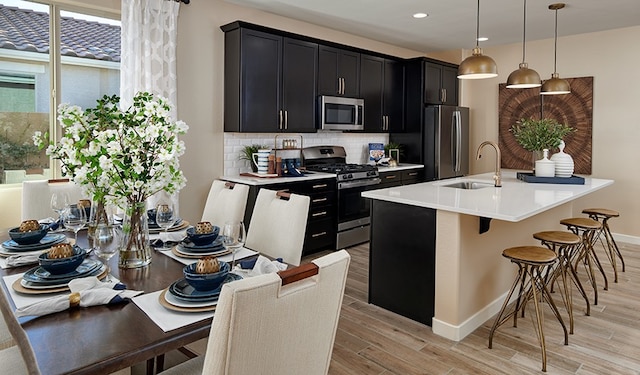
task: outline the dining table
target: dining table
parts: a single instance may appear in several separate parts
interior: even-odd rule
[[[30,373],[39,374],[106,374],[141,363],[146,362],[148,373],[153,373],[155,360],[170,351],[182,348],[186,345],[208,336],[212,321],[211,317],[168,331],[163,330],[143,311],[133,302],[86,307],[73,307],[64,311],[38,317],[23,317],[7,316],[15,311],[16,307],[5,282],[1,282],[3,291],[0,302],[5,319],[22,353]],[[145,294],[160,291],[182,277],[184,264],[157,251],[153,251],[151,263],[145,267],[128,269],[119,268],[117,256],[110,259],[111,275],[126,285],[127,289],[144,291]],[[31,265],[0,269],[0,278],[23,273],[37,265]],[[87,231],[82,229],[78,236],[78,246],[88,249]],[[190,314],[177,312],[174,319],[184,319]],[[7,230],[0,232],[0,242],[8,239]]]

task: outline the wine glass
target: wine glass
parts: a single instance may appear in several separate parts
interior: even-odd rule
[[[62,214],[64,226],[74,231],[75,237],[75,243],[77,243],[77,232],[81,229],[87,224],[88,220],[84,207],[80,207],[75,204],[73,204],[66,207]]]
[[[114,228],[110,226],[101,224],[96,227],[93,238],[93,249],[96,255],[102,260],[106,267],[106,273],[105,282],[111,282],[109,260],[118,252],[117,237],[114,232]]]
[[[62,217],[62,213],[69,204],[69,195],[65,192],[54,192],[51,197],[50,204],[51,209],[58,214],[57,222],[59,225]],[[59,226],[57,230],[63,229]]]
[[[167,250],[172,247],[166,245],[168,238],[167,232],[170,227],[174,224],[175,220],[175,212],[173,204],[170,202],[160,202],[156,207],[156,223],[160,228],[164,229],[164,239],[161,234],[161,240],[163,240],[163,246],[157,249],[161,250]]]
[[[226,221],[223,230],[223,244],[225,248],[232,252],[232,256],[231,269],[235,268],[235,255],[236,251],[244,245],[246,238],[246,234],[245,227],[242,221]]]

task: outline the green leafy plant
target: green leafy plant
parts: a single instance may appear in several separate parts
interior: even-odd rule
[[[392,142],[390,142],[384,145],[385,156],[390,157],[389,150],[396,149],[398,149],[401,157],[403,154],[402,145],[398,143]]]
[[[541,119],[536,119],[530,118],[528,119],[522,119],[512,126],[510,130],[513,134],[517,142],[527,151],[540,151],[544,149],[550,149],[557,148],[564,137],[577,130],[565,124],[561,124],[555,120],[547,118]]]
[[[250,161],[254,160],[252,155],[258,151],[260,149],[264,149],[268,148],[268,146],[259,144],[254,144],[250,145],[244,146],[240,152],[239,160],[245,160]]]

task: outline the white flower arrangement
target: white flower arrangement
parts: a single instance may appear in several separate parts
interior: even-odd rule
[[[58,109],[58,119],[64,132],[59,143],[49,142],[47,134],[35,133],[33,137],[34,143],[42,149],[48,144],[46,154],[61,161],[63,173],[70,176],[73,181],[88,188],[94,199],[122,207],[128,204],[143,202],[154,193],[163,190],[171,194],[185,186],[186,180],[179,166],[179,157],[185,153],[184,143],[177,136],[187,133],[188,127],[183,121],[173,121],[170,117],[171,106],[166,99],[143,91],[135,95],[132,106],[123,112],[119,107],[120,98],[116,95],[104,97],[98,100],[97,107],[83,111],[80,107],[62,103]]]

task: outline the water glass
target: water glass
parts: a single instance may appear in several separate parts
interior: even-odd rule
[[[77,232],[81,229],[87,224],[88,220],[84,207],[77,207],[79,206],[74,204],[66,207],[62,214],[63,218],[64,227],[73,230],[75,237],[75,243],[77,243]]]
[[[235,268],[235,254],[244,244],[246,240],[246,232],[245,227],[242,221],[227,221],[224,226],[222,234],[224,236],[223,240],[223,244],[227,250],[231,251],[232,255],[231,269]]]
[[[113,226],[100,224],[96,228],[93,237],[93,250],[106,266],[106,274],[105,281],[111,282],[109,261],[118,251],[118,239]]]
[[[164,230],[164,238],[160,237],[163,241],[163,246],[157,249],[162,250],[167,250],[172,247],[166,245],[168,239],[167,232],[170,227],[174,225],[175,219],[175,212],[173,204],[170,202],[160,202],[156,207],[156,216],[155,220],[157,225]]]
[[[51,197],[50,202],[50,206],[52,210],[58,214],[57,221],[60,222],[62,217],[63,210],[69,205],[69,195],[65,192],[54,192]],[[61,227],[58,229],[62,229]]]

